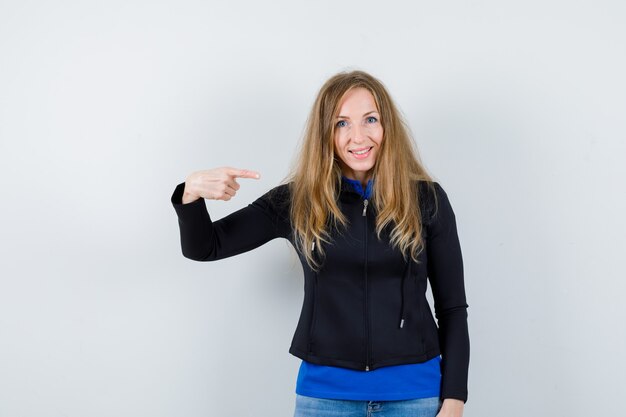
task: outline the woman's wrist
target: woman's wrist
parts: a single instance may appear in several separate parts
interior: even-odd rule
[[[459,406],[463,407],[465,405],[465,401],[454,398],[444,398],[443,400],[443,404],[449,404],[452,406],[458,407]]]
[[[182,204],[187,204],[197,200],[199,197],[187,192],[184,192],[182,198]]]
[[[440,410],[437,416],[446,416],[461,417],[463,412],[464,406],[464,401],[462,400],[451,398],[444,399]]]

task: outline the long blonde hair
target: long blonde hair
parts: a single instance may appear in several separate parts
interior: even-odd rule
[[[390,234],[391,243],[403,253],[405,259],[409,257],[415,260],[423,248],[421,214],[416,181],[425,181],[432,187],[432,180],[421,163],[405,122],[382,83],[364,71],[352,71],[335,74],[321,87],[308,118],[300,151],[296,163],[289,177],[291,190],[291,219],[297,249],[304,255],[309,266],[316,269],[321,265],[320,259],[324,256],[324,243],[330,242],[330,229],[347,225],[347,220],[337,205],[342,172],[334,151],[335,120],[342,99],[347,92],[355,88],[365,88],[372,94],[379,112],[384,138],[373,169],[374,189],[372,203],[376,210],[376,230],[378,237],[386,226],[392,227]],[[313,257],[313,246],[319,255]]]

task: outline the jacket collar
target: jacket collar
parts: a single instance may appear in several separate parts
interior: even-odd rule
[[[355,193],[362,197],[364,199],[370,199],[373,189],[374,182],[373,179],[369,179],[365,189],[363,189],[361,182],[357,180],[352,179],[342,176],[341,179],[341,188],[343,191],[347,191]]]

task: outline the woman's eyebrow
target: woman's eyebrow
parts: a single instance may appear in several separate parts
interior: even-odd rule
[[[373,110],[364,114],[363,117],[364,117],[373,113],[378,113],[378,111],[377,110]],[[351,119],[347,116],[344,116],[340,115],[335,118],[339,119]]]

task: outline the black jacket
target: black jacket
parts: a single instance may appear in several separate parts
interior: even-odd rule
[[[375,207],[366,205],[366,201],[344,181],[339,197],[339,205],[349,222],[347,227],[331,232],[332,243],[325,245],[325,257],[320,271],[312,270],[300,253],[305,279],[305,295],[301,314],[289,352],[311,363],[368,371],[385,366],[423,362],[441,354],[442,377],[441,398],[467,399],[467,380],[469,361],[469,342],[462,259],[454,214],[446,194],[439,184],[435,182],[436,200],[424,181],[418,184],[421,205],[425,247],[416,262],[407,262],[399,251],[390,246],[388,229],[378,238],[375,231]],[[287,183],[276,187],[249,205],[213,223],[202,199],[188,204],[181,204],[185,184],[179,184],[171,199],[178,216],[183,256],[200,261],[217,260],[249,251],[277,237],[284,237],[294,244],[289,215],[290,193]],[[431,283],[438,326],[435,322],[426,298],[427,280]]]

